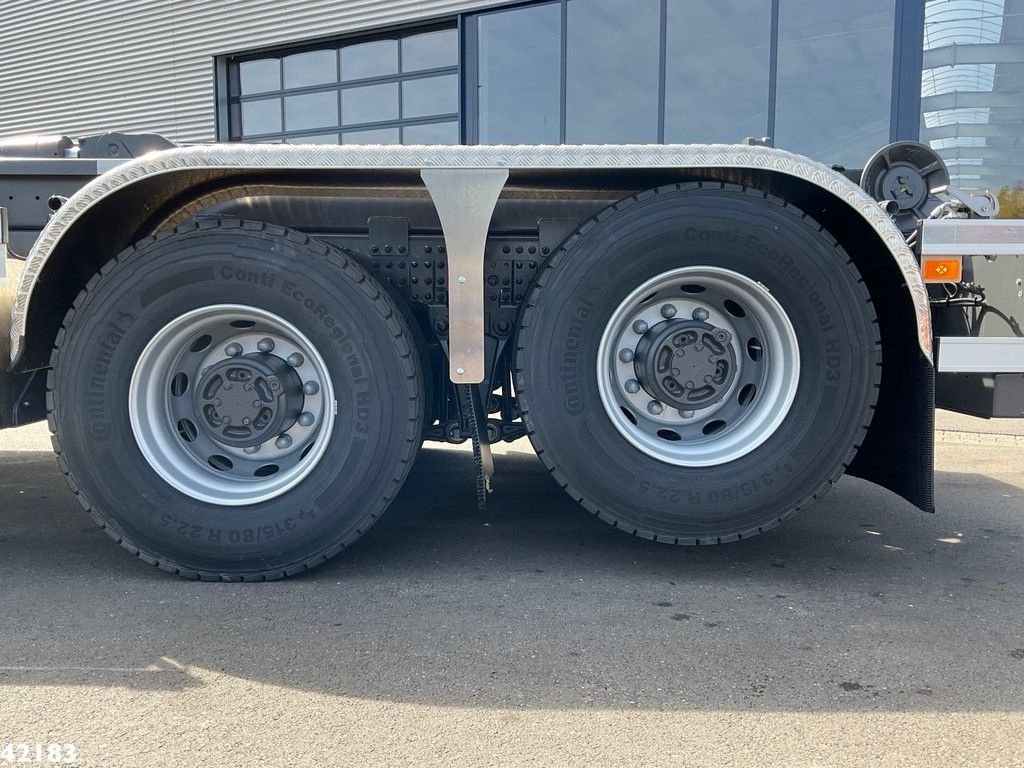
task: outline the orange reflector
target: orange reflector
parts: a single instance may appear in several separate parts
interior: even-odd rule
[[[962,280],[962,257],[943,257],[927,256],[923,258],[921,266],[922,274],[925,283],[956,283]]]

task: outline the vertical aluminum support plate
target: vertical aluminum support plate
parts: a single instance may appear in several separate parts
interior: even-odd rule
[[[457,384],[477,384],[485,379],[484,332],[484,252],[488,230],[497,200],[510,172],[503,168],[431,168],[421,170],[421,176],[438,213],[446,245],[448,266],[449,350],[450,379]]]
[[[0,280],[6,279],[6,263],[8,256],[8,242],[9,238],[8,221],[8,213],[6,208],[0,207]],[[5,368],[8,361],[4,360],[0,365]]]

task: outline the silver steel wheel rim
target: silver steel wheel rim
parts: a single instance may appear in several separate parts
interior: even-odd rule
[[[707,265],[678,268],[651,278],[629,294],[614,310],[601,339],[596,363],[601,403],[618,432],[636,448],[655,459],[677,466],[706,467],[724,464],[745,456],[769,439],[778,429],[792,406],[798,387],[800,368],[799,344],[787,313],[765,286],[737,272]],[[666,359],[674,366],[676,343],[682,344],[684,361],[696,349],[730,348],[715,357],[715,373],[706,381],[680,381],[666,372],[665,377],[637,374],[651,370],[650,361]],[[692,408],[675,408],[679,401],[701,387],[710,388],[717,400]],[[670,345],[650,346],[658,332],[666,335],[678,330]],[[728,335],[710,340],[701,323]],[[702,336],[716,346],[696,347]],[[683,343],[675,339],[685,333]]]
[[[315,346],[293,324],[270,312],[246,305],[218,304],[189,311],[165,325],[146,346],[135,365],[129,389],[129,417],[136,443],[149,465],[173,488],[195,500],[226,506],[252,505],[278,497],[297,485],[316,467],[328,447],[336,415],[336,399],[326,364]],[[227,379],[250,368],[257,378],[250,378],[253,416],[247,426],[230,421],[250,411],[228,405],[223,416],[211,395],[228,394],[223,385],[240,386],[231,396],[241,399],[246,379]],[[268,409],[274,416],[262,429],[282,428],[264,441],[258,427],[266,421]],[[258,444],[242,447],[239,441]]]

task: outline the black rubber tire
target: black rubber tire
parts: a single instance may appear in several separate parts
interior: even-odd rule
[[[104,265],[75,300],[55,340],[48,383],[49,421],[58,462],[76,496],[97,523],[124,548],[149,563],[187,578],[232,581],[269,580],[300,573],[325,561],[357,539],[375,522],[402,486],[420,443],[423,413],[423,385],[420,358],[406,321],[390,297],[362,267],[344,254],[291,229],[235,219],[205,219],[144,240]],[[238,508],[200,502],[175,490],[150,467],[135,442],[128,415],[128,390],[135,360],[153,335],[176,316],[200,306],[231,302],[267,309],[295,325],[319,350],[333,379],[338,411],[328,449],[311,473],[292,489],[268,501]],[[248,275],[267,276],[262,282],[245,279]]]
[[[719,183],[691,183],[661,187],[612,205],[585,224],[558,249],[538,276],[523,309],[517,347],[516,386],[530,438],[540,457],[566,491],[602,520],[637,536],[678,544],[714,544],[750,537],[778,525],[827,491],[853,459],[871,421],[881,375],[880,335],[869,293],[854,264],[836,241],[805,213],[782,200],[757,191]],[[665,463],[633,447],[618,432],[602,406],[597,383],[597,354],[601,335],[615,307],[642,282],[669,270],[690,265],[726,267],[762,282],[785,309],[795,329],[801,354],[799,386],[790,412],[776,432],[759,447],[732,462],[710,467],[684,467]]]

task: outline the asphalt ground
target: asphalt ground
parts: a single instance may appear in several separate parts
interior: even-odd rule
[[[82,766],[941,766],[1024,766],[1024,468],[1023,422],[980,422],[947,416],[940,419],[937,453],[938,512],[931,516],[869,483],[846,477],[816,506],[761,537],[720,547],[681,549],[634,539],[597,521],[566,497],[523,443],[497,455],[496,491],[486,515],[475,512],[470,453],[427,448],[388,516],[354,547],[315,572],[283,582],[249,585],[184,582],[130,557],[94,526],[67,491],[39,426],[0,433],[0,742],[31,745],[74,744]]]

